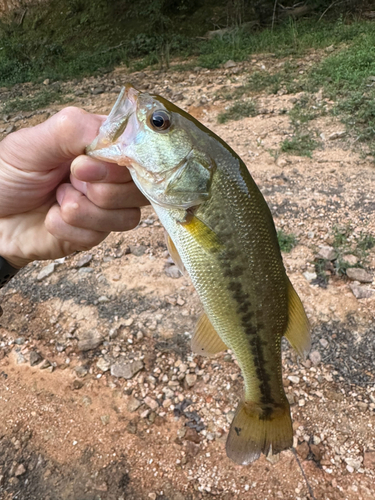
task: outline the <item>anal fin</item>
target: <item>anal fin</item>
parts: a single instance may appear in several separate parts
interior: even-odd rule
[[[291,345],[302,358],[306,358],[311,346],[310,325],[301,301],[288,278],[287,288],[288,296],[288,310],[289,318],[287,328],[284,335]]]
[[[293,433],[289,405],[286,400],[284,404],[263,406],[252,402],[242,400],[239,404],[230,428],[226,444],[226,448],[227,456],[236,463],[242,465],[247,465],[259,458],[262,452],[267,455],[271,449],[273,454],[276,454],[291,447],[293,443]]]
[[[194,353],[209,357],[214,355],[227,349],[226,345],[221,339],[209,320],[207,316],[203,313],[199,319],[191,341],[191,348]]]

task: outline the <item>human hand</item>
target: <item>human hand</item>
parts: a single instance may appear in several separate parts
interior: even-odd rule
[[[83,155],[85,148],[96,136],[105,117],[88,113],[78,108],[67,107],[43,123],[32,128],[25,128],[9,135],[0,144],[0,253],[14,268],[19,268],[34,260],[54,259],[69,255],[75,251],[86,250],[100,243],[112,231],[125,231],[133,228],[138,224],[140,217],[139,207],[149,203],[133,184],[128,168],[97,160]]]

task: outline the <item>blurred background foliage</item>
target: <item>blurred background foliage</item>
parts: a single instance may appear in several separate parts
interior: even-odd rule
[[[353,36],[350,26],[355,26],[356,34],[364,22],[371,23],[371,2],[363,0],[307,0],[303,2],[266,0],[142,0],[135,2],[127,0],[50,0],[39,3],[23,5],[21,0],[21,7],[0,17],[0,85],[5,86],[28,81],[41,81],[46,78],[53,80],[75,78],[110,71],[116,64],[125,64],[135,70],[153,64],[168,69],[171,57],[179,57],[183,64],[190,57],[196,58],[195,64],[208,68],[216,67],[229,59],[244,60],[252,53],[262,51],[271,51],[280,56],[301,53],[307,47],[323,47],[336,40],[342,30],[342,38]]]

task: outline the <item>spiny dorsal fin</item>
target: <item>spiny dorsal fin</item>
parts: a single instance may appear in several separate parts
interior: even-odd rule
[[[177,249],[168,233],[165,231],[166,242],[168,251],[171,257],[175,264],[182,274],[186,273],[185,272],[185,268],[181,258],[177,250]]]
[[[205,313],[203,313],[199,319],[194,333],[191,342],[191,348],[194,353],[209,357],[214,355],[227,349],[226,345],[221,339],[212,325]]]
[[[263,407],[251,401],[241,401],[239,404],[230,428],[226,444],[226,448],[227,456],[236,463],[242,465],[247,465],[259,458],[261,453],[268,454],[271,449],[274,455],[291,447],[293,443],[293,433],[289,405],[287,401],[282,404]]]
[[[306,358],[311,346],[310,325],[303,306],[300,299],[288,278],[287,289],[288,287],[288,307],[289,319],[286,331],[284,335],[292,346],[301,357]]]

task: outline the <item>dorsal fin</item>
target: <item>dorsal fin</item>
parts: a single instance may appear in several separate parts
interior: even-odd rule
[[[226,345],[221,339],[208,318],[204,312],[199,319],[194,333],[191,342],[191,348],[194,353],[209,357],[214,355],[227,349]]]
[[[289,318],[287,328],[284,335],[292,346],[301,357],[306,358],[311,346],[310,325],[301,301],[288,278],[287,277],[288,283],[287,282],[288,304],[288,310]]]

